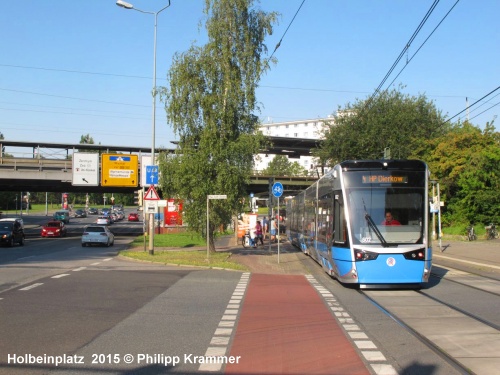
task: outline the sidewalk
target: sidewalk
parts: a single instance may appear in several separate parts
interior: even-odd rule
[[[237,244],[235,238],[231,236],[228,236],[217,239],[216,246],[217,251],[229,251],[232,253],[231,258],[237,262],[247,266],[252,273],[300,275],[309,274],[304,262],[308,257],[291,245],[288,241],[280,242],[279,246],[280,250],[278,255],[278,243],[271,244],[271,252],[269,249],[269,242],[265,240],[265,245],[257,248],[243,248],[242,244]]]
[[[433,241],[433,262],[434,266],[440,265],[453,268],[457,268],[475,273],[480,272],[486,276],[498,279],[500,280],[500,238],[493,240],[479,240],[470,242],[466,241],[458,241],[442,240],[441,250],[437,241]]]
[[[265,246],[257,248],[244,248],[236,242],[235,238],[231,236],[218,238],[216,245],[217,251],[230,251],[234,260],[249,267],[250,271],[255,273],[278,274],[309,274],[304,260],[308,258],[295,248],[287,241],[280,243],[280,253],[278,258],[278,245],[273,243],[269,252],[269,243],[265,241]],[[446,267],[457,268],[474,272],[480,271],[490,277],[500,279],[500,239],[493,240],[478,240],[473,242],[450,240],[442,240],[440,249],[438,240],[433,242],[433,266],[441,265]]]

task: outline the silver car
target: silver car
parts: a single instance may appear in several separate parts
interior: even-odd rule
[[[110,225],[111,223],[110,217],[108,216],[99,216],[96,220],[96,224],[103,225]]]
[[[104,245],[109,247],[114,245],[114,236],[108,228],[107,226],[99,225],[87,225],[84,230],[81,241],[82,247],[93,244]]]

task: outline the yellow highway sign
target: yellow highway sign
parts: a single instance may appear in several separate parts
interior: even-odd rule
[[[138,187],[138,156],[129,154],[101,154],[101,185],[104,186],[133,187]]]

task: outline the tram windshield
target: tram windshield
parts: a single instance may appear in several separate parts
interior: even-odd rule
[[[346,189],[349,204],[350,222],[354,243],[361,244],[373,244],[387,246],[393,246],[399,244],[412,244],[423,243],[424,192],[423,188],[413,188],[406,186],[397,187],[393,185],[388,187],[354,188]]]

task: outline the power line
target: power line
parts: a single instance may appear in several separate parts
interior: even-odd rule
[[[497,102],[497,103],[486,109],[475,116],[469,119],[471,120],[486,112],[491,109],[500,104],[500,102]]]
[[[28,69],[48,71],[61,72],[94,75],[118,77],[145,79],[152,79],[152,77],[140,76],[129,75],[109,73],[97,72],[82,71],[62,69],[39,67],[26,66],[20,65],[0,64],[1,67],[8,67],[24,69]]]
[[[275,48],[271,55],[268,59],[269,60],[271,59],[276,51],[280,46],[282,41],[288,30],[294,21],[296,17],[303,5],[305,1],[306,0],[303,0],[301,4],[289,24],[282,36],[281,38],[275,47]]]
[[[444,21],[460,0],[457,0],[455,3],[441,20],[438,24],[424,41],[419,47],[417,50],[406,63],[396,76],[391,82],[388,86],[389,88],[408,65],[415,56],[430,38],[441,24]]]
[[[5,91],[12,92],[28,94],[44,96],[59,98],[69,99],[74,100],[78,100],[91,102],[95,102],[109,104],[114,104],[130,106],[143,107],[148,107],[144,105],[143,105],[115,102],[98,100],[74,97],[64,96],[49,94],[40,93],[27,91],[18,90],[10,89],[0,88],[1,91]]]
[[[368,105],[379,92],[381,87],[382,87],[391,74],[410,46],[413,41],[416,37],[431,14],[439,2],[439,0],[435,0],[415,31],[401,52],[398,57],[389,70],[375,91],[365,104]]]
[[[498,86],[498,87],[491,91],[487,94],[482,97],[472,104],[467,107],[463,110],[443,122],[443,124],[450,121],[454,118],[458,116],[462,113],[475,105],[482,100],[496,91],[500,89],[500,86]],[[482,113],[485,112],[484,110]],[[479,115],[475,116],[476,117]]]

